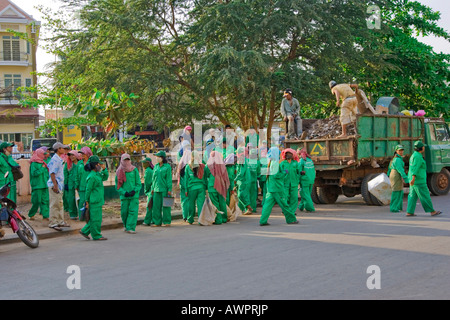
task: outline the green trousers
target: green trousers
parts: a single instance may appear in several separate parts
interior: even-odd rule
[[[204,202],[206,193],[205,189],[201,188],[203,189],[192,190],[188,193],[189,203],[189,214],[187,219],[187,223],[188,222],[192,224],[194,222],[194,218],[197,207],[197,215],[199,216],[203,207]]]
[[[223,197],[222,195],[217,192],[209,192],[209,196],[213,205],[218,209],[219,213],[217,213],[215,221],[215,224],[219,224],[226,223],[227,221],[227,208],[226,201]]]
[[[294,213],[295,215],[295,212],[297,209],[299,203],[298,200],[298,186],[294,187],[291,187],[286,189],[286,201],[290,211]]]
[[[297,220],[294,213],[287,204],[284,192],[267,192],[265,200],[260,219],[260,224],[267,224],[268,219],[272,211],[273,206],[277,203],[280,207],[285,217],[286,223],[291,223]]]
[[[147,202],[146,211],[146,215],[145,215],[143,223],[149,225],[153,223],[152,218],[152,207],[150,210],[148,207],[149,201],[151,200],[152,196],[150,195],[151,196],[147,196]]]
[[[153,197],[152,218],[154,224],[158,226],[161,226],[162,224],[166,225],[170,225],[171,223],[171,208],[169,207],[163,207],[163,197],[167,196],[167,192],[154,192]]]
[[[261,189],[262,195],[262,200],[261,204],[263,207],[265,199],[265,198],[267,191],[267,182],[265,181],[261,181],[260,180],[259,185]]]
[[[125,230],[130,231],[135,231],[137,223],[139,207],[139,199],[137,198],[131,198],[127,199],[121,199],[121,217]]]
[[[403,198],[404,194],[403,190],[399,190],[401,191],[392,191],[390,205],[390,211],[393,212],[398,212],[403,210]]]
[[[89,210],[90,214],[90,217],[89,222],[87,222],[85,226],[81,229],[81,232],[87,235],[92,235],[93,240],[94,239],[98,239],[102,237],[101,231],[102,217],[102,206],[90,206]]]
[[[311,197],[312,190],[313,184],[307,184],[301,186],[300,194],[301,198],[298,208],[302,211],[304,210],[308,211],[313,212],[315,211],[314,204]]]
[[[256,212],[257,205],[258,189],[258,184],[257,180],[253,181],[250,181],[248,188],[249,202],[253,212]]]
[[[416,206],[417,199],[419,199],[425,212],[430,212],[430,213],[435,211],[433,207],[431,199],[429,190],[426,184],[415,184],[412,186],[410,186],[410,190],[408,195],[407,214],[414,214]]]
[[[69,188],[69,190],[64,192],[64,193],[68,192],[67,200],[68,204],[68,209],[69,215],[71,218],[75,218],[78,217],[78,209],[76,200],[76,196],[75,189]]]
[[[78,214],[80,221],[84,221],[84,219],[82,219],[81,213],[80,209],[84,207],[85,199],[85,190],[79,190],[79,198],[80,196],[79,203],[79,207]]]
[[[40,213],[43,217],[44,218],[49,218],[49,193],[48,188],[43,188],[45,189],[36,189],[32,190],[31,195],[31,201],[32,205],[28,213],[28,217],[32,217],[37,213],[38,209],[40,209]]]
[[[189,198],[190,197],[186,196],[186,191],[184,188],[180,188],[180,196],[181,202],[182,216],[184,220],[188,220],[187,219],[189,215]]]
[[[63,197],[62,195],[63,203],[63,208],[64,212],[69,212],[69,191],[64,189],[63,192]]]
[[[241,184],[237,185],[237,191],[238,205],[240,209],[244,212],[248,209],[247,208],[250,204],[249,193],[248,186],[245,184]]]

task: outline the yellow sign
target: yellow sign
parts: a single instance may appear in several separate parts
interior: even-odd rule
[[[63,144],[69,144],[73,142],[73,141],[77,141],[81,139],[82,137],[82,132],[80,128],[80,127],[73,125],[69,125],[63,129]]]
[[[312,155],[319,155],[324,148],[325,147],[322,147],[319,143],[315,143],[315,144],[312,149],[311,154]],[[317,151],[316,150],[317,147],[319,147]]]

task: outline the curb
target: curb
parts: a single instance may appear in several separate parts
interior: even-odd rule
[[[40,231],[38,232],[38,236],[39,240],[55,238],[57,237],[77,234],[82,228],[71,228],[64,230],[60,231],[52,230],[51,228],[47,228],[50,230]],[[0,239],[0,244],[8,244],[17,242],[21,242],[20,238],[15,234],[5,236],[3,239]],[[123,227],[123,222],[114,222],[110,223],[101,226],[101,230],[108,230],[115,229]],[[178,210],[172,213],[172,220],[182,219],[181,211]],[[144,218],[138,218],[137,225],[143,224]]]

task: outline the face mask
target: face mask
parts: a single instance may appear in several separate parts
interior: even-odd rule
[[[291,160],[293,157],[294,156],[290,153],[286,153],[285,157],[287,160]]]

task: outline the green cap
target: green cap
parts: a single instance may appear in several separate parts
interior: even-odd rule
[[[395,148],[395,151],[400,150],[404,150],[404,149],[403,145],[399,145],[401,144],[397,145]]]
[[[160,157],[166,157],[166,153],[164,151],[160,151],[156,153],[155,156]]]
[[[104,162],[102,161],[100,161],[99,157],[95,155],[91,156],[90,156],[88,160],[88,163],[95,163],[104,164]]]
[[[6,142],[2,142],[0,145],[0,150],[5,149],[3,148],[11,147],[15,145],[14,143]]]
[[[420,149],[425,146],[427,146],[421,141],[417,141],[414,143],[414,147]]]
[[[144,159],[140,161],[142,162],[152,162],[151,158],[147,157]]]

